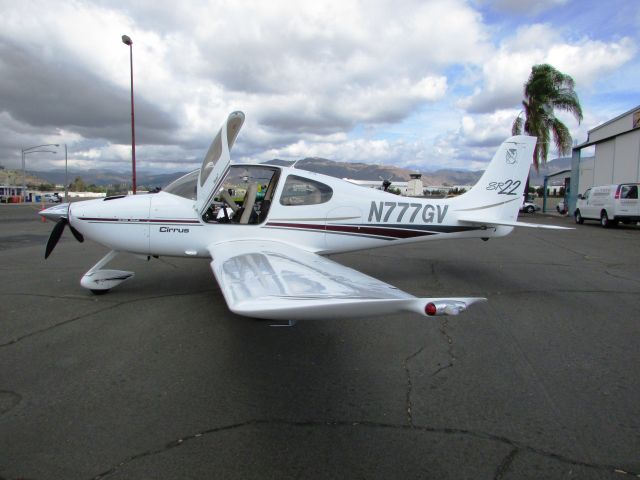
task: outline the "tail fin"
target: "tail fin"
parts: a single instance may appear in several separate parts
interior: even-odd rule
[[[501,225],[510,225],[517,222],[517,216],[523,200],[523,194],[531,166],[536,137],[528,136],[513,136],[501,144],[485,172],[475,186],[468,192],[456,198],[456,211],[460,221]]]

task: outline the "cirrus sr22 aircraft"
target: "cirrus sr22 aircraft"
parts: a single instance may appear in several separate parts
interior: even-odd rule
[[[378,280],[326,258],[326,254],[437,240],[502,237],[510,233],[515,226],[558,228],[517,222],[517,218],[536,140],[529,136],[513,136],[501,145],[479,182],[468,193],[449,199],[430,199],[400,196],[356,185],[343,180],[294,168],[265,164],[231,164],[230,151],[244,121],[243,112],[234,112],[228,116],[212,143],[199,169],[180,178],[158,193],[115,197],[64,204],[39,212],[44,217],[57,221],[47,245],[45,258],[49,256],[67,224],[78,241],[88,238],[108,247],[112,250],[82,277],[80,284],[95,293],[103,293],[133,277],[135,273],[102,268],[120,252],[144,255],[207,258],[230,310],[240,315],[293,322],[297,320],[380,315],[402,312],[414,312],[423,316],[456,315],[483,298],[444,298],[416,297]],[[234,190],[239,184],[246,187],[243,202],[234,202]]]

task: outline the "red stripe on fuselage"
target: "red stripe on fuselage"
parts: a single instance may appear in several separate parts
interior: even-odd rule
[[[177,224],[200,225],[200,223],[196,220],[161,219],[133,219],[111,218],[78,217],[77,219],[79,220],[97,222],[113,222],[136,223],[148,223]]]
[[[410,238],[422,236],[434,235],[434,232],[421,231],[368,226],[364,225],[351,225],[313,224],[268,222],[266,226],[290,228],[294,229],[317,230],[323,230],[327,232],[346,233],[357,235],[371,235],[396,238]]]

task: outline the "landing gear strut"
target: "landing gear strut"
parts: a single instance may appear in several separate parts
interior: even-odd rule
[[[117,270],[100,269],[116,256],[118,252],[112,250],[89,270],[82,278],[80,282],[81,286],[90,290],[97,295],[105,294],[112,288],[129,279],[135,276],[134,272]]]

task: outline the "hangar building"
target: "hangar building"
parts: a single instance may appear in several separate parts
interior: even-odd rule
[[[587,141],[573,148],[571,170],[571,184],[568,197],[569,207],[569,212],[574,212],[578,194],[582,193],[591,186],[630,182],[640,182],[640,105],[590,130]],[[595,145],[595,155],[591,157],[581,158],[581,150]]]

